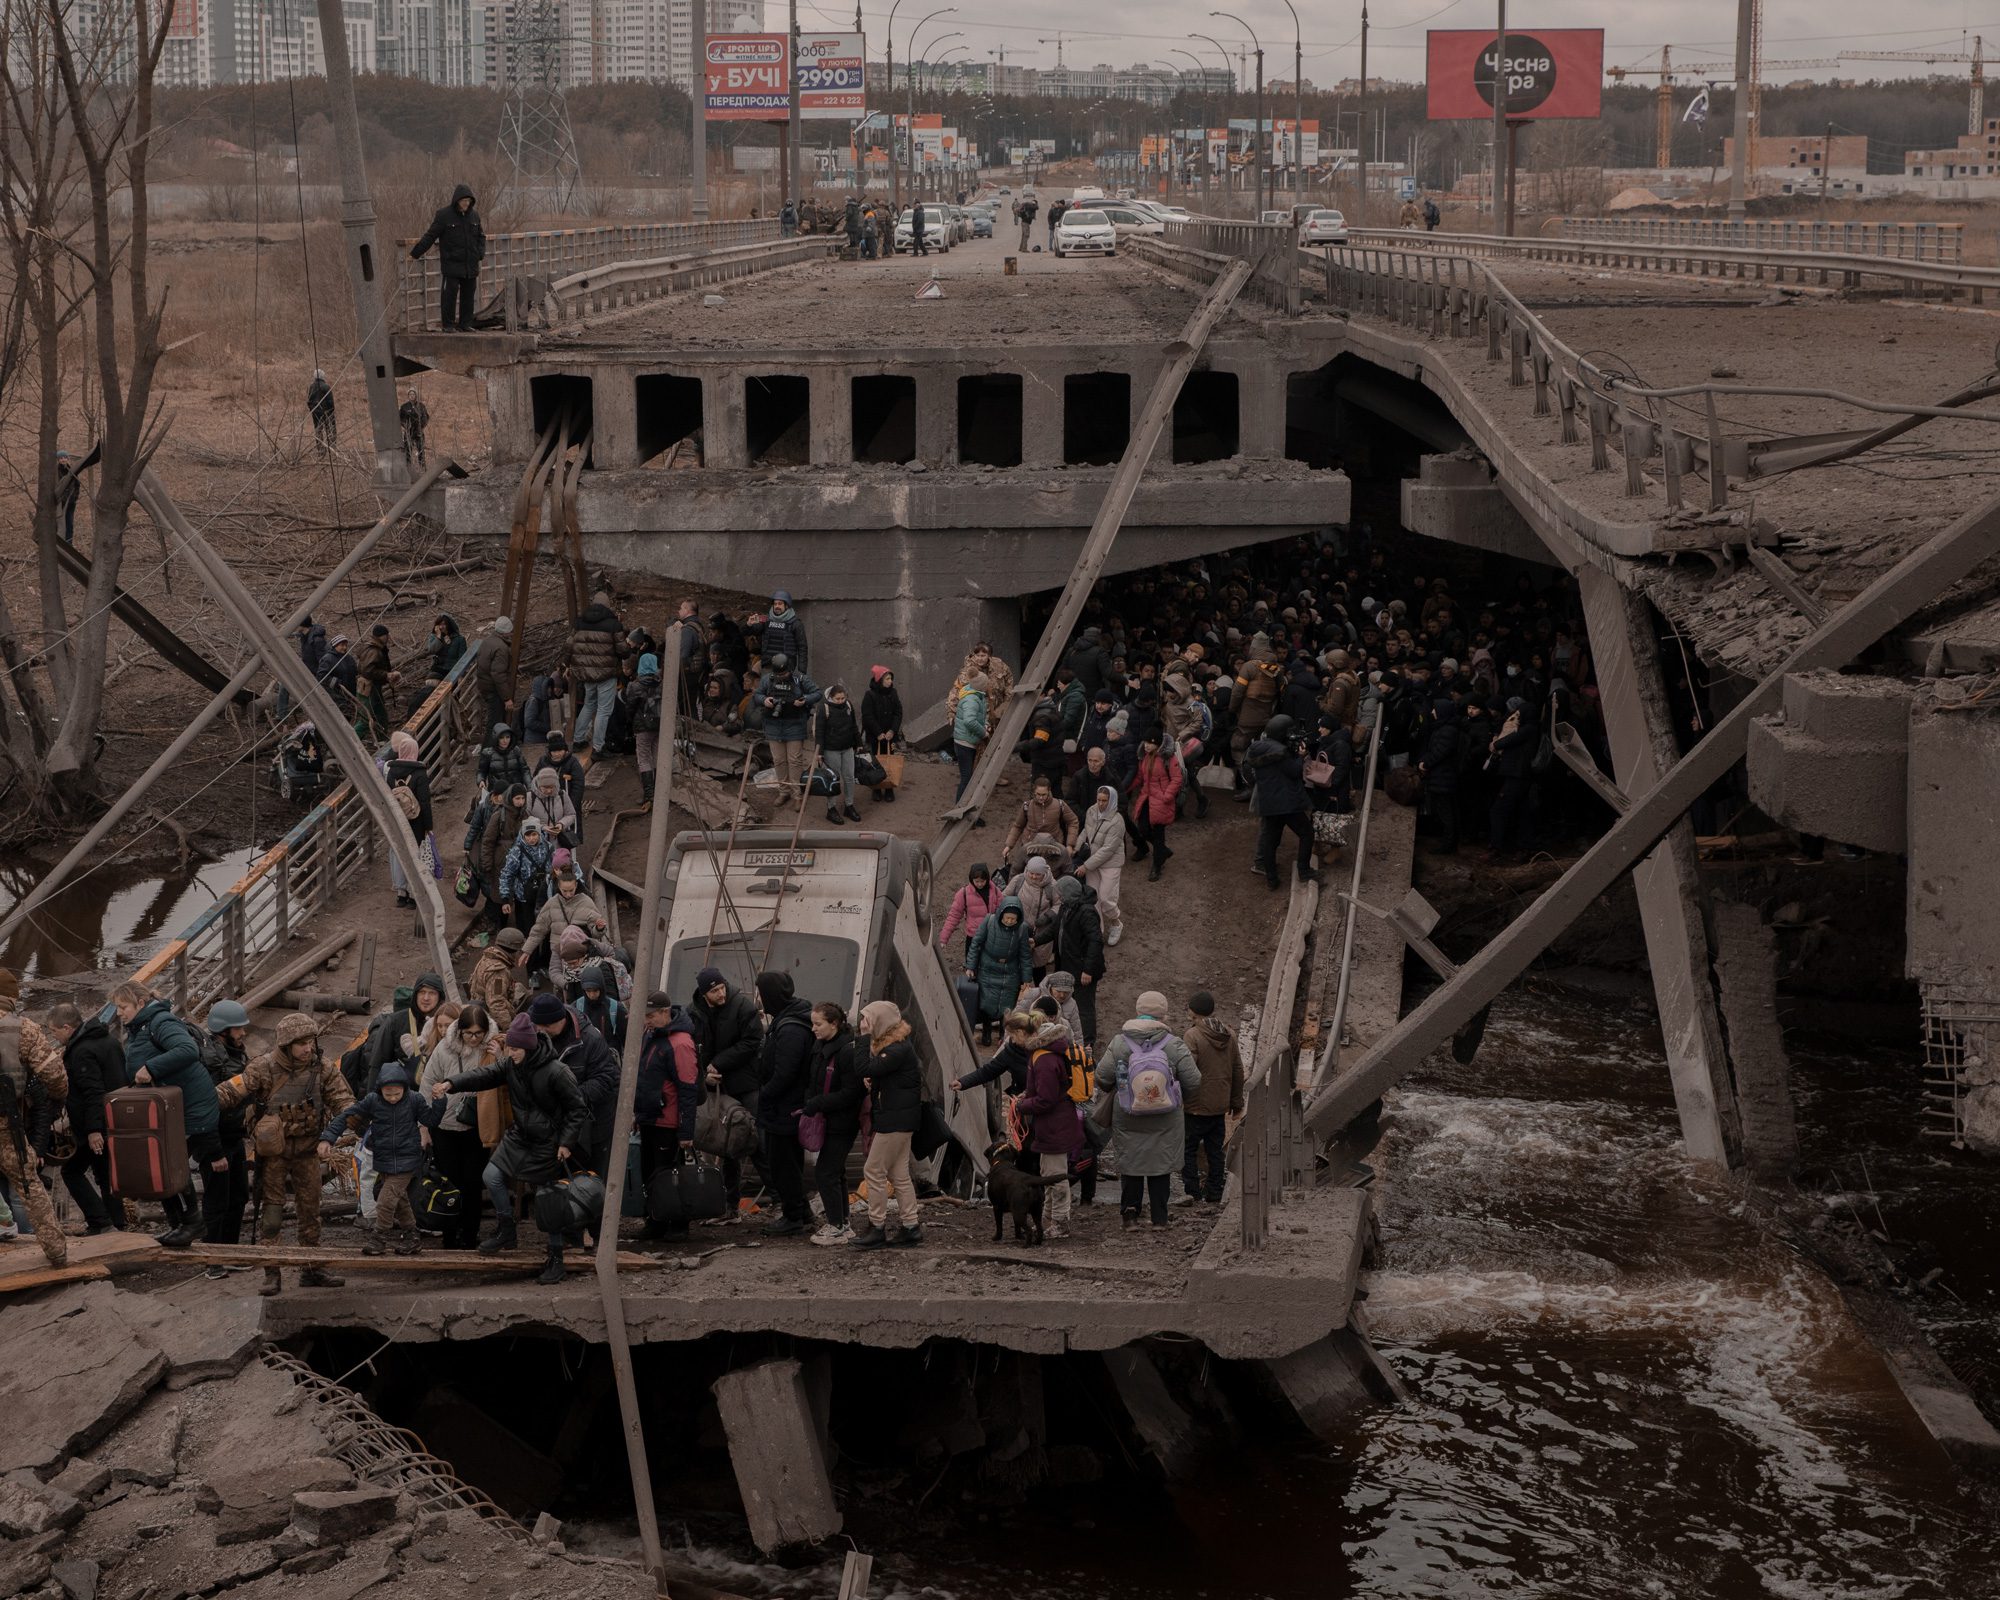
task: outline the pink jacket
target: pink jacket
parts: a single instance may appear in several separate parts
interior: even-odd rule
[[[1162,825],[1170,824],[1175,820],[1177,798],[1182,779],[1182,768],[1179,760],[1163,754],[1141,757],[1133,787],[1132,808],[1134,817]]]
[[[959,889],[950,906],[948,916],[939,936],[940,947],[947,947],[962,923],[965,936],[969,939],[974,936],[987,916],[997,912],[1004,895],[998,884],[989,879],[986,894],[981,896],[969,881]]]

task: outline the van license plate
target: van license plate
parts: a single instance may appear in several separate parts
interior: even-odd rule
[[[747,851],[742,854],[742,864],[749,869],[803,869],[813,867],[816,852],[809,850],[788,851],[783,850]]]

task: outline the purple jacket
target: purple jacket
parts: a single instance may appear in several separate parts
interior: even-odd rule
[[[1033,1120],[1027,1136],[1027,1147],[1037,1154],[1077,1155],[1084,1147],[1084,1134],[1079,1115],[1081,1109],[1069,1098],[1069,1068],[1061,1052],[1045,1048],[1034,1055],[1028,1069],[1026,1091],[1016,1103],[1017,1112]]]

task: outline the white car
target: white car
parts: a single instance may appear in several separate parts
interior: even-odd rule
[[[926,248],[948,253],[952,243],[955,230],[945,208],[932,203],[923,207],[925,225],[924,229]],[[897,253],[908,253],[914,250],[912,209],[906,209],[897,223],[893,237],[893,250]]]
[[[1095,186],[1081,186],[1072,191],[1071,200],[1072,205],[1081,205],[1102,202],[1105,197],[1102,189]]]
[[[1072,207],[1063,214],[1055,232],[1053,252],[1058,258],[1086,254],[1116,255],[1118,232],[1104,210],[1087,207],[1082,208]]]
[[[1301,245],[1345,244],[1348,238],[1344,214],[1336,209],[1316,209],[1310,212],[1299,228],[1299,241]]]
[[[1260,212],[1259,223],[1267,225],[1277,224],[1290,225],[1293,220],[1291,212],[1287,210],[1268,209]]]
[[[1118,203],[1095,206],[1112,224],[1120,240],[1135,235],[1163,236],[1165,232],[1165,221],[1148,211],[1144,211],[1128,204]]]

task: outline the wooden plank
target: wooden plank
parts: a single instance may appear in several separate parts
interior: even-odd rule
[[[1891,568],[1800,644],[1516,920],[1314,1098],[1307,1111],[1307,1126],[1321,1138],[1337,1133],[1504,991],[1582,912],[1657,846],[1700,796],[1742,758],[1750,723],[1777,707],[1788,673],[1842,666],[2000,551],[2000,497],[1980,505]]]
[[[21,1273],[0,1277],[0,1295],[22,1293],[45,1287],[103,1279],[111,1277],[110,1269],[99,1261],[59,1268],[47,1267],[40,1271]]]
[[[139,1232],[112,1231],[104,1233],[67,1240],[68,1265],[73,1268],[86,1264],[141,1264],[137,1259],[157,1254],[160,1248],[155,1237]],[[46,1255],[32,1238],[23,1238],[11,1244],[0,1246],[0,1283],[46,1269]]]
[[[356,930],[348,929],[288,963],[276,973],[263,980],[243,998],[244,1009],[253,1011],[268,1005],[284,991],[297,987],[302,979],[322,969],[328,962],[345,950],[357,936]],[[366,935],[371,952],[376,934],[370,932]]]
[[[1558,724],[1553,733],[1551,742],[1554,753],[1620,816],[1631,809],[1631,798],[1601,770],[1571,724]]]

